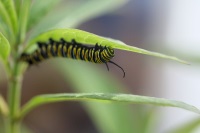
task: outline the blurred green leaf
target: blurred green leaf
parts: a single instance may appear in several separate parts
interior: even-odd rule
[[[8,106],[2,95],[0,93],[0,114],[4,114],[2,115],[7,116],[8,114]]]
[[[127,132],[131,132],[133,131],[132,127],[134,127],[133,124],[134,123],[129,123],[132,117],[130,117],[131,115],[127,109],[126,106],[119,106],[116,104],[108,104],[104,106],[101,105],[103,104],[99,104],[90,102],[90,109],[93,105],[93,108],[97,108],[96,109],[98,115],[95,115],[94,112],[92,114],[91,112],[88,114],[93,116],[92,119],[94,119],[97,117],[99,117],[104,118],[103,121],[99,122],[101,129],[99,129],[106,133],[114,132],[117,133],[121,133],[121,131]],[[55,97],[54,98],[49,95],[50,96],[45,95],[47,96],[42,95],[44,96],[39,97],[41,96],[36,97],[26,104],[22,110],[22,118],[25,114],[26,116],[27,111],[29,111],[35,107],[42,104],[55,102],[62,101],[66,101],[67,99],[63,97],[63,100],[60,99],[60,100],[56,98],[58,95]],[[69,98],[71,97],[70,95],[68,100],[72,101],[73,99]],[[110,123],[113,121],[114,121],[114,123]],[[99,111],[102,113],[98,113]],[[112,117],[115,116],[117,117]],[[122,123],[125,122],[127,123]],[[99,100],[101,100],[100,98]],[[120,115],[119,113],[120,111]],[[100,118],[96,118],[98,119]],[[55,100],[56,99],[58,100]],[[92,102],[92,99],[91,100]],[[99,109],[101,110],[98,110]],[[108,111],[109,110],[111,111]]]
[[[52,10],[61,0],[48,0],[48,2],[44,0],[34,0],[31,7],[30,12],[30,17],[28,23],[28,29],[27,27],[28,31],[30,29],[37,24]]]
[[[19,15],[20,10],[22,2],[24,1],[22,0],[14,0],[16,11],[17,15]],[[27,0],[29,1],[31,0]]]
[[[0,32],[4,34],[6,38],[9,38],[9,33],[8,28],[4,23],[0,17]]]
[[[14,33],[16,34],[17,32],[18,23],[17,18],[16,10],[14,5],[14,1],[12,0],[2,0],[2,4],[3,3],[5,8],[7,11],[7,12],[9,15],[12,25],[11,24]]]
[[[5,122],[6,120],[4,117],[3,119],[0,115],[0,133],[7,133],[5,128],[6,124]],[[21,126],[21,132],[19,133],[33,133],[26,125],[22,123]]]
[[[152,133],[156,132],[155,129],[157,123],[156,122],[157,118],[159,118],[158,113],[155,108],[151,108],[153,109],[144,109],[143,117],[142,118],[142,122],[144,122],[140,125],[142,130],[141,133]]]
[[[83,102],[82,105],[84,105],[85,109],[87,110],[88,114],[93,122],[99,130],[99,132],[106,133],[134,133],[132,132],[142,133],[141,124],[142,126],[141,119],[141,106],[133,106],[135,107],[131,109],[129,105],[113,103],[111,104],[106,104],[102,102],[96,103],[98,102]],[[72,87],[74,91],[81,93],[92,92],[117,93],[121,93],[125,91],[126,90],[122,90],[123,86],[121,85],[119,81],[114,80],[114,78],[108,75],[107,70],[106,73],[102,73],[104,72],[98,70],[97,67],[92,67],[92,64],[80,61],[74,61],[70,59],[66,61],[66,59],[57,59],[58,62],[52,64],[56,65],[56,69],[63,75],[65,80],[70,80],[68,82]],[[144,125],[142,128],[145,128]]]
[[[0,15],[1,21],[0,26],[2,33],[6,34],[8,37],[8,34],[11,34],[11,36],[14,36],[13,29],[12,28],[13,26],[11,21],[9,17],[9,15],[7,11],[2,2],[1,0],[0,2]]]
[[[24,40],[27,28],[27,22],[29,17],[29,13],[31,1],[29,0],[24,0],[26,1],[22,1],[20,6],[19,19],[19,29],[20,37],[18,38],[20,41],[19,40],[20,44],[22,40]]]
[[[45,16],[45,20],[40,22],[40,24],[33,29],[32,33],[30,38],[31,38],[37,35],[42,32],[46,31],[50,29],[65,27],[65,28],[78,26],[80,24],[86,21],[95,17],[97,17],[105,13],[111,12],[112,11],[118,8],[127,2],[129,0],[100,0],[102,1],[96,0],[90,0],[78,1],[74,1],[70,0],[72,1],[64,1],[50,14],[46,17]]]
[[[199,65],[200,61],[200,57],[198,52],[192,52],[188,51],[186,52],[182,51],[179,49],[171,49],[168,47],[163,47],[162,49],[166,52],[172,54],[176,54],[178,56],[183,58],[187,60],[192,64]]]
[[[7,23],[7,25],[10,25],[8,26],[12,27],[12,25],[11,21],[9,17],[9,15],[6,10],[1,0],[0,2],[0,16],[4,22],[5,23]],[[1,24],[2,26],[2,23]]]
[[[85,1],[79,4],[78,8],[77,8],[71,12],[67,12],[61,21],[57,24],[56,24],[54,28],[65,28],[74,27],[88,20],[88,19],[96,17],[102,14],[107,13],[116,9],[125,4],[128,0],[117,0],[119,1],[113,0],[100,0],[102,1],[96,0],[88,0],[90,1]]]
[[[169,129],[171,130],[167,133],[191,133],[200,126],[200,118],[196,118],[198,119],[195,119],[184,124],[179,127],[173,128],[175,129]]]
[[[5,126],[3,117],[0,115],[0,133],[5,133]]]
[[[51,30],[42,34],[41,34],[31,41],[28,47],[35,44],[39,41],[40,42],[48,42],[50,37],[51,38],[57,41],[58,41],[62,38],[66,39],[65,40],[70,42],[74,38],[77,42],[85,44],[94,45],[97,43],[100,45],[105,46],[111,46],[112,48],[129,51],[138,53],[143,54],[154,56],[158,57],[163,58],[174,60],[179,62],[187,64],[188,63],[184,61],[175,57],[162,54],[155,52],[148,51],[143,49],[132,46],[127,45],[124,43],[123,42],[112,39],[99,36],[88,32],[76,29],[58,29],[54,30]]]
[[[113,133],[111,132],[118,133],[153,133],[147,131],[154,131],[152,127],[153,127],[155,123],[154,119],[159,115],[154,115],[155,109],[149,108],[149,106],[135,105],[121,104],[117,103],[111,104],[106,104],[102,102],[84,102],[83,104],[96,127],[103,133]],[[120,81],[116,80],[107,70],[101,71],[96,67],[100,65],[79,61],[75,61],[71,59],[61,59],[54,59],[58,62],[52,63],[62,76],[63,75],[66,82],[72,86],[73,90],[80,93],[96,92],[111,93],[127,93],[122,84],[122,74]]]
[[[104,101],[121,102],[125,102],[131,104],[150,104],[160,106],[165,106],[181,108],[192,112],[200,114],[200,110],[193,106],[185,103],[183,102],[171,100],[160,98],[151,97],[135,95],[127,94],[119,94],[99,93],[69,93],[67,94],[51,94],[39,95],[31,99],[23,108],[21,113],[21,117],[28,113],[28,112],[34,108],[43,104],[51,103],[55,102],[66,101]]]
[[[10,45],[8,41],[1,32],[0,35],[0,58],[3,59],[4,63],[6,62],[8,57],[10,53]]]

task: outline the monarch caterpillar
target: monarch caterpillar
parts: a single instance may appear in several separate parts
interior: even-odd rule
[[[37,42],[38,46],[38,50],[37,48],[32,54],[22,53],[20,59],[22,61],[24,61],[28,63],[29,65],[36,64],[46,59],[54,57],[65,57],[75,59],[82,60],[95,63],[105,63],[108,70],[109,72],[108,62],[113,64],[120,68],[123,72],[124,73],[123,77],[125,77],[125,72],[122,67],[115,63],[111,61],[111,57],[112,59],[114,56],[114,49],[108,46],[102,46],[97,44],[93,47],[91,47],[84,45],[80,43],[77,43],[73,38],[71,42],[68,42],[61,38],[60,41],[56,41],[51,38],[50,37],[49,42]]]

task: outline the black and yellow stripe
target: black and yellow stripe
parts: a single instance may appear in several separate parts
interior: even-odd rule
[[[109,71],[109,69],[107,63],[108,62],[109,62],[121,68],[124,73],[124,77],[125,75],[125,73],[123,69],[118,65],[110,60],[114,57],[114,49],[110,47],[106,46],[102,46],[97,44],[93,47],[91,47],[84,45],[80,43],[77,43],[74,39],[70,42],[65,41],[64,39],[60,39],[60,41],[54,41],[53,39],[49,39],[49,41],[48,43],[44,42],[38,42],[38,49],[35,50],[32,54],[28,54],[24,53],[21,55],[20,60],[29,63],[29,65],[36,64],[46,59],[56,57],[63,57],[86,61],[96,63],[105,63]]]

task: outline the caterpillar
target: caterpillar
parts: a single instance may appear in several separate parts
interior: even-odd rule
[[[98,42],[94,47],[90,47],[76,42],[75,39],[71,39],[73,40],[70,42],[65,41],[62,37],[60,40],[61,41],[56,41],[51,38],[50,37],[49,42],[37,42],[38,48],[32,54],[22,53],[20,59],[21,61],[25,61],[26,62],[30,65],[35,64],[37,64],[42,61],[49,58],[58,57],[70,58],[80,60],[96,63],[102,63],[106,64],[106,66],[109,72],[108,62],[113,64],[120,68],[123,72],[123,77],[125,77],[125,72],[122,67],[115,63],[110,60],[114,57],[114,49],[108,46],[104,46],[98,45]]]

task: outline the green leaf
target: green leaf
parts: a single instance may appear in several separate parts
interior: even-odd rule
[[[191,133],[200,126],[200,118],[197,118],[197,119],[190,121],[184,124],[179,127],[177,127],[174,129],[169,129],[171,130],[167,133]]]
[[[1,0],[0,2],[0,15],[1,21],[0,25],[1,29],[2,32],[7,35],[10,34],[10,38],[11,36],[13,38],[14,35],[12,27],[13,27],[11,20],[7,11],[2,2]]]
[[[88,0],[90,1],[85,1],[79,4],[79,8],[75,10],[72,12],[67,12],[61,21],[56,25],[55,24],[55,28],[65,28],[74,27],[84,22],[89,19],[96,17],[102,14],[110,12],[125,4],[128,1],[126,0],[118,0],[120,1],[112,0],[105,0],[100,1],[98,0],[91,0],[93,1]]]
[[[153,109],[145,110],[145,113],[141,116],[143,116],[142,120],[143,122],[141,126],[142,131],[140,132],[143,133],[153,133],[157,132],[155,130],[157,129],[155,129],[157,122],[157,118],[159,117],[158,114],[158,110],[157,112],[156,108],[151,108]]]
[[[24,0],[26,1],[22,1],[20,6],[19,19],[19,29],[20,37],[17,39],[21,40],[18,42],[22,42],[20,41],[24,40],[26,32],[27,26],[27,22],[29,17],[29,13],[31,1],[29,0]]]
[[[8,28],[2,20],[0,17],[0,32],[4,34],[5,36],[5,37],[9,38],[9,32]]]
[[[17,15],[19,16],[21,6],[23,1],[21,0],[15,0],[14,2],[16,10]],[[29,1],[31,0],[27,0]]]
[[[61,0],[48,0],[48,2],[43,0],[34,0],[32,4],[30,12],[30,16],[28,24],[28,30],[30,29],[37,24],[52,10],[60,1]]]
[[[18,24],[16,10],[14,5],[14,1],[12,0],[2,0],[3,3],[5,8],[7,11],[9,15],[12,25],[13,32],[16,34],[17,32],[17,30],[18,26],[17,28]]]
[[[127,45],[124,43],[123,42],[112,39],[99,36],[88,32],[76,29],[58,29],[54,30],[51,30],[42,34],[41,34],[34,39],[30,42],[29,46],[36,44],[38,41],[43,42],[48,42],[49,38],[51,38],[57,41],[58,41],[62,38],[66,39],[65,40],[70,42],[74,38],[77,42],[85,44],[94,45],[97,43],[100,45],[105,46],[111,46],[112,48],[129,51],[138,53],[143,54],[154,56],[158,57],[163,58],[174,60],[179,62],[187,64],[188,63],[184,61],[175,57],[162,54],[155,52],[148,51],[143,49],[132,46]]]
[[[8,57],[10,53],[10,45],[8,41],[3,35],[4,34],[0,33],[0,58],[2,58],[4,62],[6,62]]]
[[[41,22],[35,27],[34,28],[32,32],[31,37],[33,37],[39,33],[46,31],[50,29],[59,28],[63,28],[63,27],[67,28],[71,27],[75,27],[88,20],[99,16],[101,15],[115,10],[127,2],[129,0],[117,0],[119,1],[113,0],[104,0],[98,1],[100,0],[95,0],[75,1],[71,0],[66,2],[64,0],[63,2],[59,4],[58,8],[57,8],[47,15],[43,21],[39,21]]]
[[[40,95],[33,98],[26,104],[24,106],[19,117],[21,118],[23,117],[30,111],[36,107],[44,104],[57,102],[66,101],[96,101],[100,102],[104,101],[117,102],[125,102],[131,104],[148,104],[160,106],[165,106],[181,108],[196,113],[200,114],[200,110],[193,106],[185,103],[183,102],[171,100],[160,98],[151,97],[135,95],[127,94],[116,94],[96,93],[69,93],[67,94],[52,94]]]
[[[9,15],[6,10],[1,0],[0,3],[0,16],[4,22],[5,24],[6,22],[8,26],[9,25],[11,28],[12,26],[12,24],[10,20]]]
[[[73,91],[81,93],[92,92],[116,93],[123,93],[125,88],[120,82],[115,80],[112,76],[108,75],[109,74],[106,70],[105,73],[101,71],[97,68],[96,64],[92,64],[80,61],[75,61],[70,59],[66,61],[66,59],[57,59],[52,63],[62,76],[64,76],[65,81],[69,83],[72,87]],[[113,103],[111,104],[105,104],[102,102],[97,103],[95,102],[84,102],[82,104],[85,109],[90,117],[94,124],[100,132],[105,133],[141,133],[141,132],[145,126],[139,126],[143,124],[140,117],[144,115],[141,113],[142,106],[134,106],[134,108],[129,105]],[[146,111],[148,110],[146,107]],[[77,79],[78,76],[78,81]]]
[[[8,107],[6,102],[1,94],[0,95],[0,113],[4,115],[5,116],[7,116],[9,111],[8,112]]]

